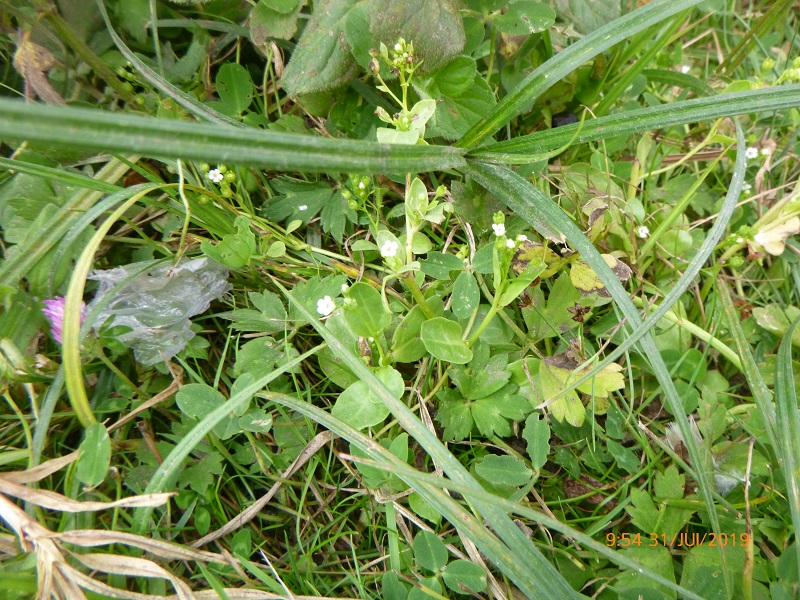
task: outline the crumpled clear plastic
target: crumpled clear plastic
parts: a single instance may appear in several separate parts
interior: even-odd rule
[[[112,316],[111,327],[124,326],[131,329],[115,338],[134,350],[136,360],[143,365],[149,366],[171,358],[183,349],[195,335],[190,329],[192,317],[206,311],[212,300],[220,298],[233,287],[227,280],[229,273],[228,268],[208,258],[200,258],[180,263],[176,268],[169,264],[158,264],[136,276],[116,291],[94,321],[93,328],[98,329]],[[87,308],[87,315],[119,283],[146,268],[148,263],[134,263],[112,269],[93,271],[88,277],[99,282],[99,288],[94,300]]]

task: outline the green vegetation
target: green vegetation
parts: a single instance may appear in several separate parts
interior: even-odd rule
[[[791,1],[655,0],[649,3],[473,0],[268,0],[229,2],[0,0],[3,21],[0,186],[0,396],[0,594],[4,598],[154,597],[285,598],[598,598],[789,599],[799,594],[800,429],[792,348],[800,343],[800,186],[800,21]]]

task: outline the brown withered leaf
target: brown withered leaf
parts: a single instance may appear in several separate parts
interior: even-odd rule
[[[33,99],[37,96],[47,104],[65,105],[65,101],[49,82],[47,76],[47,72],[56,65],[56,60],[47,49],[30,41],[30,31],[17,33],[17,49],[13,58],[13,64],[15,68],[25,81],[25,93],[27,98]]]

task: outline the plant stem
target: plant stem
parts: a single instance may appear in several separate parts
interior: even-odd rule
[[[402,281],[411,293],[415,300],[422,310],[426,317],[433,318],[436,316],[431,309],[423,295],[419,286],[414,278],[413,272],[408,272],[403,276]]]

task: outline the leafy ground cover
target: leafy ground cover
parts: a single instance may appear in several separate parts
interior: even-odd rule
[[[3,96],[0,100],[0,222],[4,250],[0,268],[0,465],[0,588],[4,597],[389,598],[795,598],[800,584],[796,531],[800,523],[800,426],[794,382],[800,272],[795,234],[799,232],[800,23],[792,2],[655,1],[648,3],[473,0],[354,0],[176,3],[154,0],[84,2],[2,2]]]

